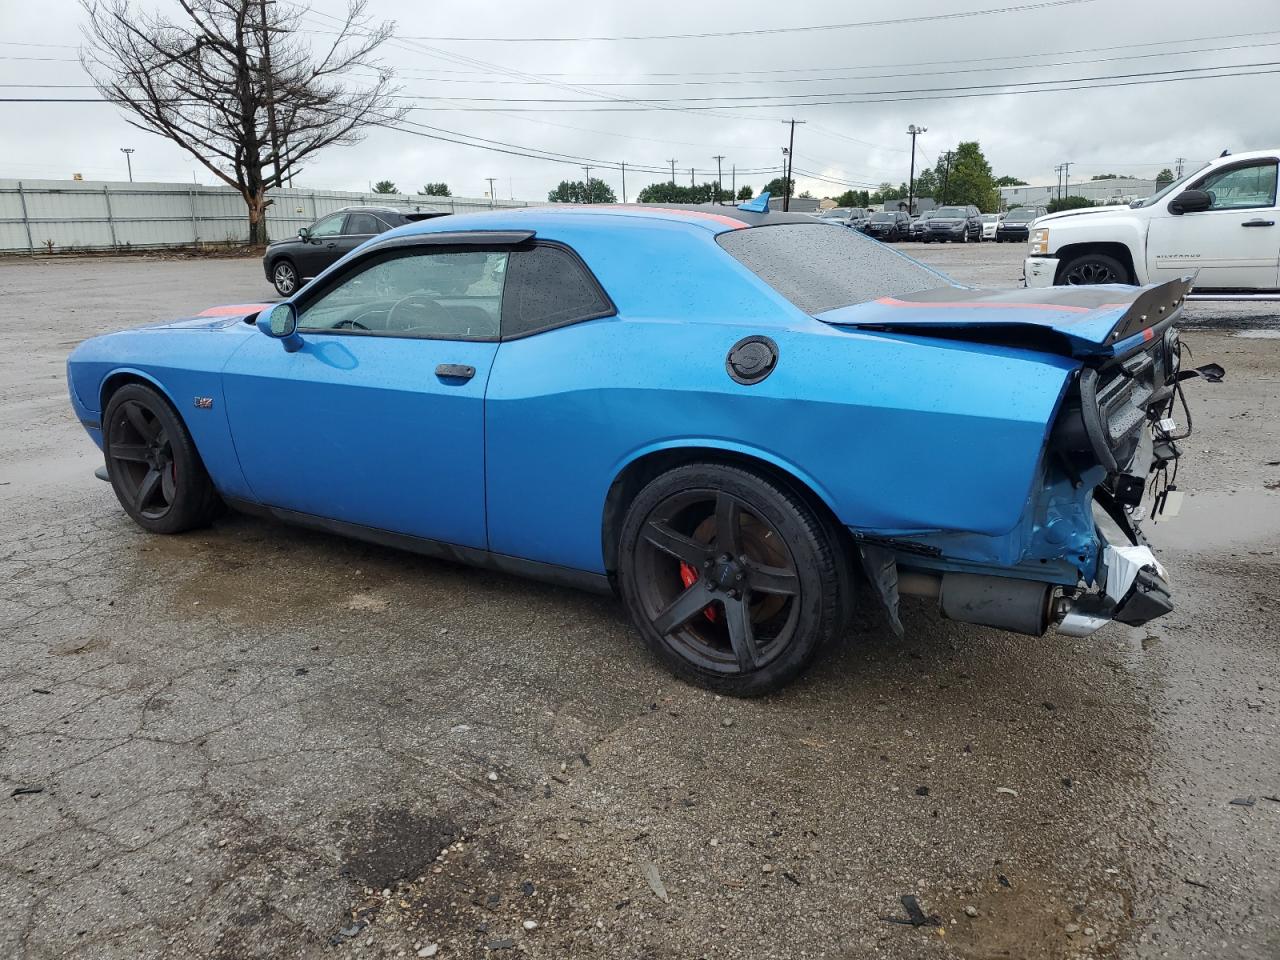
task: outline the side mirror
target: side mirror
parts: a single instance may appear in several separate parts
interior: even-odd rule
[[[310,235],[310,229],[306,226],[299,228],[298,233],[298,237],[304,240],[309,239]]]
[[[1212,198],[1208,192],[1196,189],[1188,189],[1176,196],[1168,205],[1169,212],[1176,215],[1192,212],[1201,212],[1209,209],[1212,204]]]
[[[297,316],[296,309],[292,303],[285,301],[276,304],[260,312],[256,320],[256,324],[259,330],[268,336],[281,341],[286,352],[295,352],[303,346],[303,340],[297,332]]]

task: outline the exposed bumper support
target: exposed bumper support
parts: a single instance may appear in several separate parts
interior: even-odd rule
[[[1170,590],[1164,569],[1147,545],[1119,545],[1108,543],[1104,549],[1102,560],[1105,579],[1102,591],[1083,595],[1065,603],[1065,613],[1057,628],[1060,633],[1078,637],[1088,636],[1111,620],[1138,627],[1173,610]]]
[[[1052,287],[1056,278],[1060,259],[1054,257],[1032,256],[1026,258],[1024,262],[1024,280],[1027,287],[1032,288]]]

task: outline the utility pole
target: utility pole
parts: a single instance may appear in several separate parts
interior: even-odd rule
[[[1065,195],[1069,196],[1069,169],[1073,162],[1064,162],[1063,167],[1063,191]]]
[[[276,117],[273,78],[270,56],[270,36],[272,29],[267,20],[267,5],[270,0],[259,0],[262,34],[262,48],[261,67],[264,77],[267,106],[267,112],[269,132],[273,154],[273,167],[278,187],[283,186],[281,175],[281,154]]]
[[[793,118],[788,121],[781,121],[790,125],[789,144],[786,153],[787,158],[784,185],[784,193],[783,208],[784,212],[789,211],[789,204],[792,188],[792,179],[791,172],[793,168],[794,137],[796,123],[804,124],[804,121],[798,121]]]
[[[495,193],[494,192],[494,183],[497,178],[490,177],[486,179],[489,185],[489,196],[491,209],[494,208]]]
[[[731,179],[731,194],[730,201],[733,202],[737,200],[736,181],[736,163],[732,166]]]
[[[1062,167],[1061,164],[1054,166],[1056,177],[1056,184],[1055,188],[1058,199],[1061,199],[1061,177]]]
[[[676,186],[675,175],[675,165],[677,161],[673,158],[668,161],[671,165],[671,186],[674,187]]]
[[[713,159],[717,160],[717,179],[713,191],[713,203],[719,204],[719,191],[721,187],[722,177],[722,165],[723,155],[716,155]]]
[[[691,166],[690,173],[690,178],[691,188],[696,186],[695,173],[695,169]]]
[[[625,175],[625,169],[626,165],[623,161],[621,164],[622,192],[622,203],[627,204],[627,195]]]
[[[586,175],[585,194],[585,202],[589,204],[591,203],[591,194],[590,187],[591,183],[590,172],[591,167],[589,165],[583,167]]]
[[[128,172],[129,182],[133,183],[133,179],[131,165],[131,154],[136,150],[133,148],[120,148],[121,152],[125,154],[128,168]]]
[[[1183,165],[1186,159],[1182,157],[1178,157],[1176,160],[1176,170],[1175,179],[1180,179],[1183,174]]]
[[[914,190],[914,170],[916,147],[916,138],[928,131],[926,127],[909,124],[907,132],[911,139],[911,154],[909,180],[908,201],[908,213],[909,215],[913,212]]]

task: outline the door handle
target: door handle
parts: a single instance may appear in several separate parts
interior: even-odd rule
[[[1269,220],[1256,219],[1242,223],[1242,227],[1270,227],[1275,225],[1275,220]]]
[[[437,366],[435,370],[437,377],[444,379],[457,379],[466,381],[472,379],[476,372],[475,367],[469,365],[442,363]]]

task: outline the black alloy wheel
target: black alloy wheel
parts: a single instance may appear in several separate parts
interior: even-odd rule
[[[845,601],[849,595],[847,566],[836,535],[797,495],[769,480],[739,468],[716,464],[692,464],[661,475],[642,490],[627,512],[620,548],[620,587],[633,621],[651,649],[677,676],[737,696],[755,696],[779,689],[803,671],[824,644],[837,636],[845,621]]]
[[[291,295],[298,289],[298,277],[296,268],[290,260],[282,258],[273,265],[272,272],[272,282],[279,295],[286,297]]]
[[[161,395],[150,387],[135,383],[125,385],[112,395],[103,420],[104,452],[109,478],[119,501],[129,515],[146,530],[159,533],[176,533],[207,524],[217,509],[217,495],[184,424]]]
[[[1128,272],[1118,260],[1108,255],[1097,253],[1088,253],[1074,258],[1063,266],[1059,283],[1066,285],[1123,284],[1131,283]]]

